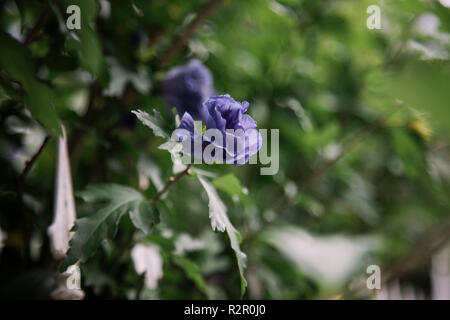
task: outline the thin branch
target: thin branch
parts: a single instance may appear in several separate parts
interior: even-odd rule
[[[165,67],[169,62],[178,52],[184,45],[194,34],[197,30],[204,22],[214,11],[218,7],[222,0],[210,0],[205,6],[177,37],[175,37],[172,43],[166,51],[162,56],[159,64],[159,68]]]
[[[24,181],[28,173],[32,167],[34,163],[42,152],[50,139],[51,138],[50,135],[47,135],[43,141],[41,145],[37,151],[32,157],[32,158],[25,163],[25,166],[20,176],[20,180]]]
[[[29,46],[36,38],[37,35],[39,31],[47,22],[51,15],[52,11],[51,5],[49,3],[46,8],[44,10],[40,15],[36,23],[31,30],[27,33],[25,37],[24,44],[25,46]],[[54,0],[55,2],[58,0]]]
[[[405,256],[395,260],[386,267],[383,273],[383,283],[387,283],[392,280],[400,278],[423,265],[428,259],[448,242],[450,238],[450,219],[447,219],[434,225],[428,230],[425,233],[415,245],[410,250]]]
[[[162,57],[158,64],[157,70],[167,65],[176,54],[193,35],[195,32],[213,12],[222,0],[210,0],[205,6],[177,37],[175,37],[172,43],[169,47],[166,52],[162,54]],[[74,154],[77,155],[77,150],[80,146],[87,131],[79,129],[75,133],[69,144],[69,146],[72,151],[72,162],[76,163]],[[129,105],[136,99],[137,93],[132,85],[128,85],[121,99],[124,105]],[[90,107],[88,107],[88,111],[83,117],[83,123],[88,123],[87,119],[91,116]],[[92,102],[98,93],[102,92],[98,90],[91,90],[90,98]],[[99,117],[103,110],[99,110],[96,115]],[[156,85],[153,90],[157,89]]]
[[[131,249],[136,237],[137,229],[134,229],[133,231],[126,241],[120,246],[116,255],[116,258],[114,263],[110,269],[109,274],[113,275],[117,272],[121,262],[125,256],[126,253]],[[186,175],[191,173],[191,169],[194,164],[189,164],[186,169],[177,175],[169,178],[169,180],[161,191],[158,192],[153,198],[149,200],[152,204],[153,203],[157,202],[169,188],[175,184],[182,178]],[[139,299],[141,288],[138,287],[136,299]]]
[[[403,278],[412,272],[418,269],[428,262],[431,257],[449,242],[450,238],[450,219],[446,219],[430,227],[410,249],[406,254],[388,263],[385,267],[381,269],[381,286],[384,287],[394,280]],[[361,281],[361,283],[354,288],[349,290],[345,295],[350,298],[367,296],[372,293],[366,288],[366,281]]]
[[[170,187],[176,183],[183,177],[188,174],[190,174],[191,170],[190,170],[193,165],[194,164],[189,164],[186,169],[177,175],[173,177],[170,177],[168,182],[161,191],[160,191],[149,201],[153,202],[157,202],[162,196]]]
[[[331,167],[342,158],[348,154],[366,138],[372,133],[379,128],[383,126],[386,122],[394,113],[398,112],[402,108],[396,108],[395,110],[386,115],[379,118],[371,124],[365,127],[355,134],[345,142],[343,143],[343,147],[341,152],[334,158],[326,162],[307,179],[304,183],[302,183],[299,189],[299,193],[303,192],[307,187],[315,182],[321,178],[328,170]]]
[[[21,173],[18,177],[17,181],[18,199],[18,203],[19,211],[23,218],[23,228],[26,240],[25,241],[25,259],[29,260],[30,246],[30,240],[31,236],[32,228],[31,220],[29,215],[25,214],[25,209],[23,201],[25,180],[28,173],[31,169],[34,163],[42,152],[50,139],[48,134],[41,145],[37,151],[32,157],[32,158],[25,163],[25,167]]]

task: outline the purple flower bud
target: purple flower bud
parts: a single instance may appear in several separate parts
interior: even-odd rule
[[[200,120],[204,118],[202,104],[210,97],[214,94],[213,80],[210,70],[199,61],[194,59],[184,66],[175,67],[169,71],[162,83],[163,98],[165,101],[170,111],[175,107],[180,116],[187,112],[196,120]]]
[[[230,164],[245,164],[253,154],[259,151],[262,145],[262,138],[260,134],[256,129],[256,123],[249,115],[245,114],[250,104],[245,101],[241,103],[236,101],[228,95],[214,96],[210,98],[203,104],[202,119],[206,125],[206,133],[195,131],[194,118],[188,112],[184,112],[180,125],[178,129],[184,129],[189,135],[191,139],[191,146],[183,151],[187,153],[207,161],[213,160]],[[185,141],[186,135],[181,134],[178,136],[180,141]],[[205,149],[208,150],[214,149],[212,153],[208,153],[205,159]],[[201,145],[195,150],[196,143]],[[218,150],[222,154],[216,154]]]

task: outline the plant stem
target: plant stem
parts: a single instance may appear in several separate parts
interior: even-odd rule
[[[194,164],[189,164],[186,169],[177,175],[173,177],[170,177],[168,182],[161,191],[160,191],[149,201],[153,202],[157,202],[168,189],[173,185],[178,182],[181,178],[190,173],[190,170],[193,165]]]
[[[21,181],[25,180],[26,177],[28,173],[32,167],[34,163],[39,156],[42,152],[50,139],[50,135],[47,135],[43,141],[41,145],[37,151],[32,157],[31,159],[27,161],[23,170],[20,176]]]
[[[24,220],[24,231],[26,240],[25,241],[25,256],[28,260],[30,252],[29,247],[30,249],[30,242],[32,227],[31,221],[29,216],[25,213],[25,209],[23,201],[25,180],[27,175],[31,169],[34,163],[42,152],[50,139],[48,134],[43,141],[41,145],[35,154],[31,158],[31,159],[26,162],[23,170],[17,180],[18,202],[19,210]]]
[[[36,38],[37,34],[42,27],[46,24],[51,15],[52,9],[50,4],[48,4],[46,8],[44,10],[40,15],[36,23],[31,30],[27,33],[25,37],[24,44],[25,46],[29,46]]]

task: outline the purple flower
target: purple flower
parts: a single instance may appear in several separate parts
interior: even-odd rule
[[[212,75],[208,68],[203,65],[200,61],[195,59],[183,66],[176,67],[170,70],[162,82],[163,97],[170,111],[174,106],[180,116],[187,112],[196,120],[201,120],[204,116],[202,113],[203,110],[202,105],[208,98],[214,95],[214,91]]]
[[[184,113],[180,125],[178,129],[183,129],[177,135],[179,141],[185,141],[190,138],[191,145],[183,144],[185,152],[197,158],[202,158],[206,163],[218,162],[232,164],[243,164],[247,162],[251,156],[257,152],[261,148],[262,142],[262,138],[256,127],[256,123],[249,115],[245,114],[250,104],[245,101],[242,103],[235,101],[229,94],[210,97],[202,106],[202,119],[206,126],[206,130],[196,129],[193,117],[187,112]]]

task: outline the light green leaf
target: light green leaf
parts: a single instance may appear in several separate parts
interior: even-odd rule
[[[78,53],[80,58],[80,62],[83,68],[84,68],[90,73],[95,76],[100,76],[103,71],[105,66],[103,57],[102,48],[99,40],[97,34],[90,27],[86,27],[81,29],[80,35],[81,45],[81,49]]]
[[[153,114],[152,115],[146,112],[139,110],[134,110],[132,111],[142,123],[152,129],[154,134],[158,136],[162,137],[166,139],[169,139],[169,134],[166,129],[165,130],[166,125],[161,115],[157,110],[153,110]]]
[[[172,255],[173,260],[182,267],[186,274],[188,278],[192,280],[197,286],[200,289],[204,292],[206,291],[206,284],[198,266],[195,263],[188,259],[184,257],[176,255]]]
[[[212,183],[214,187],[227,193],[232,197],[234,196],[238,196],[240,197],[245,195],[245,190],[242,186],[240,182],[236,177],[235,175],[230,173],[212,180]]]
[[[246,267],[247,256],[241,251],[240,246],[241,238],[239,233],[231,223],[226,213],[226,208],[225,206],[219,197],[213,185],[208,181],[199,175],[196,175],[204,188],[209,198],[209,216],[211,220],[211,225],[213,230],[217,230],[222,232],[226,231],[229,238],[231,246],[235,253],[240,274],[241,284],[241,298],[245,294],[247,283],[246,279],[244,277],[244,270]]]
[[[77,220],[74,229],[75,233],[70,242],[70,248],[60,270],[64,270],[69,266],[80,260],[84,262],[90,257],[105,239],[111,239],[115,236],[119,222],[123,214],[129,213],[132,221],[134,225],[145,233],[149,232],[154,224],[159,223],[159,216],[157,210],[143,197],[141,193],[131,188],[114,184],[101,184],[97,185],[88,186],[86,190],[77,194],[87,202],[94,203],[105,203],[104,207],[94,214]]]

